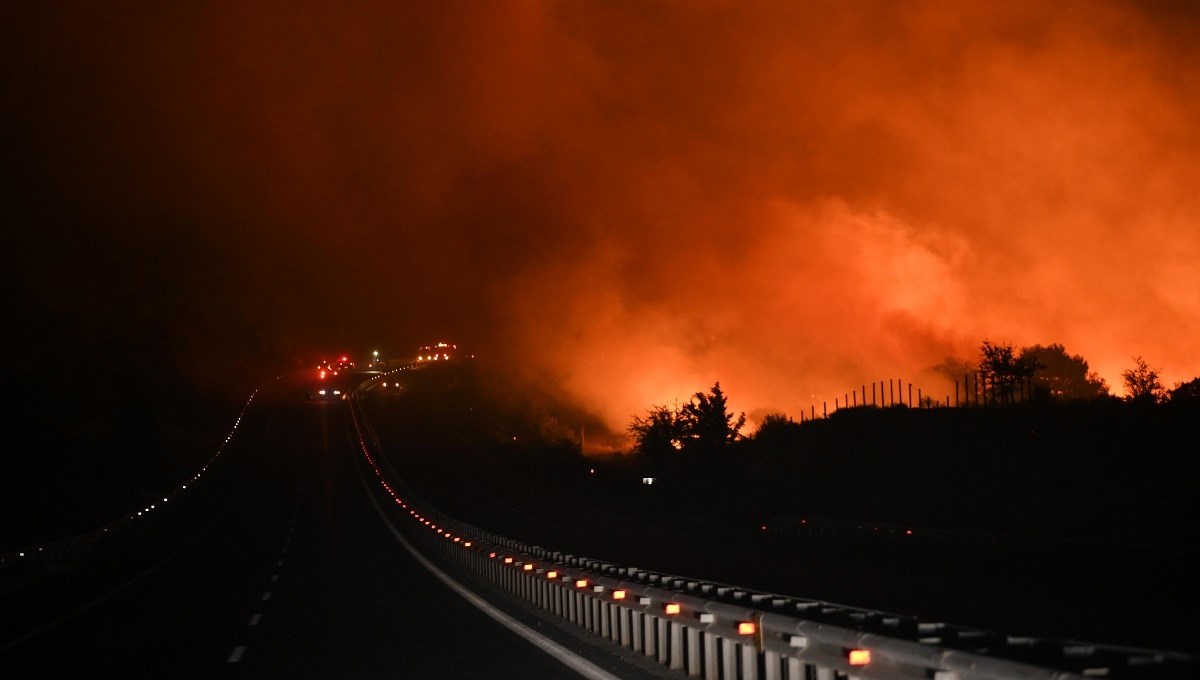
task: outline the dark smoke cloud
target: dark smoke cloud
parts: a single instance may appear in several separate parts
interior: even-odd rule
[[[13,290],[44,291],[49,309],[78,313],[70,300],[119,270],[131,286],[168,278],[178,294],[99,302],[134,318],[159,318],[181,298],[203,323],[168,322],[180,360],[196,365],[384,347],[402,354],[431,339],[457,339],[597,409],[617,428],[651,402],[671,402],[720,380],[738,409],[797,411],[880,377],[930,378],[920,373],[948,355],[971,357],[983,338],[1024,344],[1062,342],[1115,384],[1135,353],[1162,367],[1169,381],[1200,375],[1199,77],[1196,15],[1171,3],[563,3],[260,5],[233,2],[160,5],[10,4],[4,9],[5,147],[11,149],[8,217],[23,255],[7,257]],[[54,243],[87,243],[61,265]],[[157,277],[148,262],[162,256],[173,265]],[[33,272],[54,271],[51,287]]]

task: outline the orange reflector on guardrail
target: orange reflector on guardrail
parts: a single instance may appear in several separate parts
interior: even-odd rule
[[[497,553],[495,552],[491,552],[487,555],[490,559],[494,559],[497,555]]]
[[[462,544],[466,547],[468,547],[472,546],[472,542],[471,541],[467,541]]]
[[[585,588],[588,584],[587,579],[580,579],[575,581],[575,586],[579,588]]]
[[[668,615],[676,615],[680,613],[681,609],[680,605],[675,603],[669,603],[664,606],[664,613]]]
[[[754,635],[757,631],[757,625],[753,622],[739,622],[737,631],[739,635]]]
[[[510,564],[514,561],[512,557],[505,557],[504,559],[504,563],[506,564]]]
[[[626,591],[622,590],[614,590],[612,594],[614,600],[622,600],[626,598]]]
[[[534,567],[532,563],[527,563],[523,565],[523,570],[526,571],[532,571]]]
[[[848,651],[848,661],[851,666],[864,666],[869,664],[871,660],[871,654],[870,650],[864,649],[853,649]]]
[[[556,571],[550,571],[546,573],[546,577],[549,579],[554,579],[558,577],[558,572]]]

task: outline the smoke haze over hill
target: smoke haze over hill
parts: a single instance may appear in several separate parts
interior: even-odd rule
[[[0,12],[7,104],[0,130],[6,154],[4,296],[28,331],[7,349],[36,365],[40,352],[73,352],[102,335],[142,347],[201,382],[237,385],[264,364],[300,364],[323,352],[363,352],[378,345],[400,356],[431,340],[450,339],[507,362],[529,380],[558,386],[619,428],[649,404],[682,400],[720,379],[736,410],[798,410],[888,375],[914,379],[947,356],[973,357],[982,338],[1025,344],[1061,342],[1116,386],[1135,353],[1162,367],[1167,383],[1200,376],[1200,21],[1171,3],[743,3],[539,2],[475,4],[294,3],[268,8],[238,1],[150,6],[82,3],[8,4]]]

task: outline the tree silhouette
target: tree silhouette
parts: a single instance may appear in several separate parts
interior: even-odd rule
[[[681,414],[684,423],[685,447],[704,452],[713,452],[723,449],[737,439],[740,429],[745,425],[746,417],[743,412],[735,418],[727,409],[727,399],[717,381],[708,394],[701,392],[695,393],[690,401],[684,405]]]
[[[981,358],[979,364],[979,369],[985,382],[993,392],[995,400],[1003,404],[1010,404],[1014,402],[1016,393],[1020,385],[1035,374],[1039,366],[1033,357],[1018,356],[1014,347],[1009,344],[995,344],[985,340],[981,347]]]
[[[1163,398],[1165,391],[1160,379],[1160,370],[1152,367],[1140,356],[1134,357],[1135,366],[1122,372],[1122,377],[1127,393],[1127,398],[1132,401],[1151,403],[1157,403]]]
[[[964,375],[971,374],[975,374],[978,368],[975,364],[969,361],[952,357],[946,357],[942,362],[936,365],[932,366],[930,370],[946,378],[951,382],[956,382],[963,379]]]
[[[660,460],[677,452],[682,448],[685,437],[685,422],[678,407],[673,408],[662,405],[652,405],[645,417],[635,416],[628,430],[637,443],[637,450],[648,457]]]
[[[1037,367],[1032,380],[1033,387],[1036,392],[1061,400],[1074,400],[1100,398],[1109,395],[1109,386],[1097,373],[1089,371],[1088,363],[1081,355],[1069,355],[1063,345],[1055,343],[1048,346],[1038,344],[1022,348],[1019,359]]]
[[[1168,393],[1169,401],[1173,404],[1183,403],[1196,404],[1200,404],[1200,376],[1189,381],[1178,383]]]

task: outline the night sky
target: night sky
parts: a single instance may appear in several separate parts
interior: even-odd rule
[[[981,340],[1066,345],[1116,387],[1135,354],[1162,368],[1166,385],[1200,375],[1200,24],[1192,3],[1096,2],[490,2],[486,3],[6,2],[0,5],[0,119],[4,352],[10,374],[37,375],[55,361],[114,361],[142,381],[170,378],[245,396],[260,379],[335,353],[409,355],[428,341],[455,341],[528,380],[560,389],[623,429],[630,415],[721,382],[736,410],[792,412],[879,378],[930,379],[926,370],[948,356],[974,358]]]

